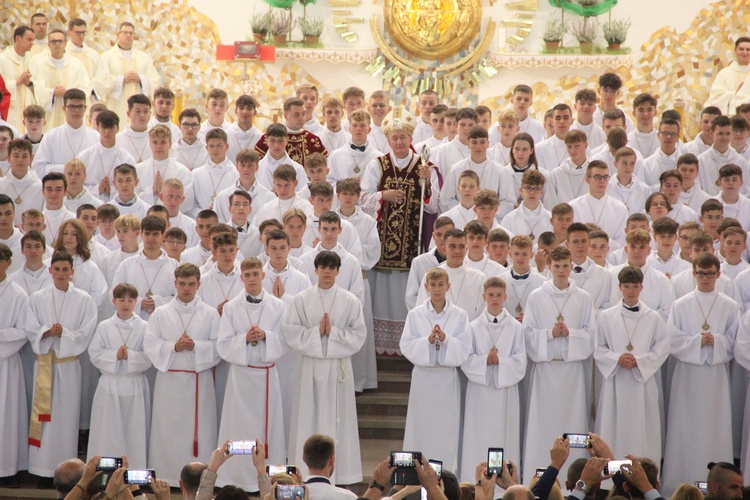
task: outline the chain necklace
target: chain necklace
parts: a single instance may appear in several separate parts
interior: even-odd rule
[[[628,331],[624,313],[621,313],[621,318],[623,322],[623,326],[626,334],[628,338],[628,343],[625,349],[629,352],[633,351],[632,339],[633,335],[637,332],[638,326],[642,315],[638,315],[635,325],[632,331]]]
[[[566,306],[572,295],[568,290],[568,295],[563,304],[562,308],[558,307],[557,302],[554,297],[550,296],[550,298],[558,311],[558,315],[556,318],[557,321],[564,321],[564,317],[562,313]]]
[[[65,138],[73,157],[76,157],[80,151],[82,145],[85,138],[85,130],[82,131],[81,139],[77,148],[75,149],[73,148],[67,133],[67,127],[63,126],[63,134]]]
[[[706,333],[710,328],[710,324],[708,323],[708,319],[715,304],[718,298],[719,294],[717,293],[708,311],[708,314],[705,314],[701,305],[696,291],[694,291],[695,298],[705,322],[702,324],[702,328]]]
[[[163,269],[164,265],[160,266],[158,270],[151,281],[149,283],[143,264],[139,262],[140,267],[148,288],[146,296],[150,298],[153,294],[152,291],[153,285],[162,269]]]
[[[138,148],[133,140],[129,135],[125,135],[128,139],[132,145],[133,149],[137,154],[137,162],[140,163],[142,162],[143,155],[148,145],[148,141],[145,142],[143,146],[139,152]]]

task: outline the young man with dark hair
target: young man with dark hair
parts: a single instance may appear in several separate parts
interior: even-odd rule
[[[603,73],[599,78],[597,92],[600,100],[593,117],[595,123],[603,127],[603,117],[606,112],[613,109],[623,110],[617,105],[617,101],[622,95],[621,89],[623,85],[622,78],[613,72]],[[632,132],[635,128],[632,120],[629,116],[625,115],[626,127],[627,132]]]
[[[570,130],[579,130],[585,133],[586,141],[591,149],[595,149],[605,142],[606,136],[600,125],[594,122],[593,115],[597,105],[597,95],[595,91],[591,89],[581,89],[575,93],[575,102],[574,107],[576,111],[576,119],[572,125]]]
[[[159,124],[166,126],[170,129],[172,144],[176,143],[181,136],[180,127],[172,122],[172,116],[175,104],[175,94],[170,88],[162,86],[154,90],[152,102],[153,106],[153,111],[152,116],[148,123],[148,130]]]
[[[23,212],[29,209],[42,209],[44,202],[40,181],[29,168],[33,157],[33,148],[31,143],[23,139],[13,139],[8,144],[8,160],[10,164],[10,168],[5,177],[0,178],[0,194],[5,194],[13,199],[15,207],[14,225],[20,227],[22,222],[21,216]]]
[[[296,187],[296,191],[300,191],[307,185],[308,179],[305,171],[304,164],[301,164],[292,159],[287,151],[289,136],[287,129],[281,124],[273,123],[267,128],[264,138],[267,149],[265,154],[258,163],[259,167],[256,176],[258,180],[263,186],[269,190],[273,190],[273,175],[276,169],[282,165],[290,165],[295,169],[298,182]],[[306,155],[308,161],[311,155]]]
[[[322,153],[327,156],[328,152],[321,142],[320,138],[304,129],[306,121],[306,113],[305,102],[299,98],[294,97],[286,100],[283,105],[284,122],[288,135],[288,141],[286,145],[286,151],[291,159],[301,165],[306,164],[306,157],[317,152]],[[269,146],[266,140],[265,134],[256,143],[255,150],[262,158],[267,153]]]
[[[198,137],[198,132],[201,122],[201,116],[194,108],[189,108],[182,111],[179,116],[178,121],[181,133],[181,136],[178,140],[174,141],[170,155],[190,169],[191,171],[203,165],[208,158],[208,153],[205,142]]]
[[[453,166],[470,155],[469,142],[469,133],[471,129],[477,125],[477,112],[472,108],[465,107],[459,110],[456,115],[456,121],[458,128],[458,133],[454,139],[440,146],[434,151],[430,159],[439,169],[443,179],[447,178]]]
[[[150,119],[152,106],[150,98],[144,94],[134,94],[127,99],[128,110],[127,115],[130,124],[117,134],[117,144],[130,153],[138,164],[152,157],[151,149],[149,147],[148,123]]]
[[[633,149],[639,152],[642,158],[648,158],[658,149],[657,132],[654,127],[654,116],[656,115],[658,100],[649,93],[641,93],[633,101],[633,110],[636,121],[636,129],[632,131],[628,134],[628,142]]]
[[[567,147],[564,141],[573,123],[571,107],[563,103],[558,103],[552,109],[554,128],[555,132],[553,136],[536,144],[534,148],[534,153],[540,169],[551,172],[565,161],[569,156],[567,151]]]
[[[750,38],[743,36],[736,39],[734,46],[735,60],[718,72],[712,83],[709,96],[703,106],[716,106],[723,114],[730,115],[736,107],[750,100],[750,91],[748,83],[748,66],[750,62]]]
[[[700,124],[701,132],[691,141],[683,145],[682,153],[691,153],[698,156],[711,148],[714,140],[712,126],[714,120],[722,115],[721,110],[715,106],[707,106],[700,112]]]
[[[720,169],[727,164],[734,164],[742,170],[744,178],[750,177],[750,170],[746,161],[730,146],[732,133],[730,117],[720,116],[713,120],[711,127],[713,142],[710,148],[698,156],[699,166],[699,179],[702,189],[710,195],[715,196],[719,194],[719,187],[717,183]],[[746,195],[750,192],[750,188],[744,187],[741,192]]]
[[[231,159],[226,156],[228,146],[226,133],[220,128],[215,128],[206,133],[205,140],[208,157],[205,163],[193,171],[193,190],[194,205],[191,215],[195,215],[202,210],[213,209],[214,203],[218,193],[232,185],[238,177],[237,171]]]

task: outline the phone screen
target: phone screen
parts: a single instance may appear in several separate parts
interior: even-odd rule
[[[267,473],[270,477],[276,474],[283,474],[287,473],[287,466],[283,465],[267,465],[266,467]]]
[[[620,467],[623,465],[632,465],[632,461],[628,459],[622,460],[610,460],[605,468],[604,473],[608,475],[613,474],[620,472]]]
[[[305,495],[304,486],[294,485],[284,485],[276,484],[276,500],[289,500],[304,499]]]
[[[500,475],[502,472],[503,462],[504,456],[504,452],[503,448],[488,448],[488,474],[491,475],[496,474]]]
[[[569,439],[569,443],[571,448],[586,448],[588,445],[588,434],[583,434],[569,433],[564,436]]]
[[[143,485],[150,484],[154,474],[153,470],[143,469],[128,469],[126,472],[126,484],[134,484]]]
[[[705,481],[695,481],[694,484],[705,496],[708,492],[708,483]]]
[[[434,469],[438,477],[438,479],[440,479],[442,475],[442,465],[443,465],[441,461],[431,460],[428,462],[433,469]]]
[[[545,468],[536,468],[536,470],[535,474],[538,478],[542,476],[546,470]]]
[[[412,452],[391,452],[391,466],[400,467],[414,467],[414,456]]]
[[[227,453],[235,455],[249,455],[253,453],[257,443],[253,440],[243,440],[241,441],[230,441],[227,446]]]
[[[121,458],[113,457],[102,457],[97,467],[97,470],[102,470],[107,471],[114,470],[122,466],[122,462]]]

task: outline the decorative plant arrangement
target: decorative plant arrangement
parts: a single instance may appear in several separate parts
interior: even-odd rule
[[[561,18],[549,17],[542,36],[546,46],[546,53],[556,53],[555,45],[562,46],[562,43],[555,44],[556,39],[560,36],[560,31],[564,29],[563,34],[568,33],[577,39],[581,54],[604,53],[604,48],[594,46],[597,38],[601,39],[601,34],[608,44],[607,51],[621,53],[628,53],[629,49],[621,47],[633,22],[629,18],[623,19],[613,19],[611,10],[617,5],[617,0],[548,0],[550,5],[560,9]],[[573,48],[568,47],[559,51],[567,54],[579,52]],[[600,21],[598,16],[607,15],[607,20]],[[573,19],[568,21],[565,15],[574,15]]]
[[[290,12],[290,18],[282,11],[277,10],[272,13],[270,17],[270,32],[275,46],[282,46],[286,45],[287,39],[287,35],[291,32],[290,24],[291,10]]]
[[[270,13],[267,12],[263,13],[258,13],[254,14],[251,20],[251,26],[253,34],[254,40],[260,43],[264,42],[268,34],[270,27]]]
[[[609,50],[619,50],[621,46],[626,40],[628,31],[632,25],[632,21],[628,18],[626,19],[610,20],[602,24],[602,30],[605,40],[607,41]]]
[[[297,24],[300,28],[304,37],[305,45],[313,45],[318,44],[325,24],[323,18],[315,17],[302,17],[297,20]]]
[[[555,16],[551,16],[546,21],[543,33],[543,38],[547,51],[553,53],[557,53],[564,36],[568,31],[567,23]]]
[[[598,24],[595,22],[584,17],[576,19],[571,23],[571,32],[579,42],[581,53],[586,54],[591,54],[593,51],[593,43],[598,34]]]

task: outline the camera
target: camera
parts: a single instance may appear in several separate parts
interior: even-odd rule
[[[504,454],[504,448],[488,448],[487,468],[488,472],[487,473],[490,478],[494,474],[501,475],[503,466]]]
[[[539,478],[543,475],[546,470],[545,468],[536,468],[535,475],[535,477]]]
[[[296,474],[297,469],[295,465],[266,465],[266,473],[270,476],[277,474],[287,474],[292,475]]]
[[[287,500],[304,499],[305,493],[304,486],[294,485],[285,485],[277,484],[275,492],[277,500]]]
[[[571,448],[591,448],[592,446],[589,440],[589,437],[587,433],[567,433],[563,434],[563,439],[569,439],[569,443]]]
[[[122,467],[123,463],[121,458],[117,457],[102,457],[97,465],[96,470],[97,471],[111,472],[117,469]]]
[[[240,440],[236,441],[229,441],[227,445],[227,453],[235,455],[252,455],[255,451],[256,445],[256,441],[252,440]]]
[[[415,467],[417,462],[421,462],[422,455],[421,452],[401,451],[392,451],[390,457],[390,467],[396,467],[392,477],[391,483],[395,485],[416,485],[420,484]]]
[[[632,461],[628,459],[622,460],[610,460],[605,467],[603,471],[605,475],[612,475],[616,473],[620,472],[620,466],[625,465],[632,465]]]
[[[150,469],[129,469],[125,471],[124,480],[125,484],[138,485],[146,485],[150,484],[155,477],[155,471]]]

